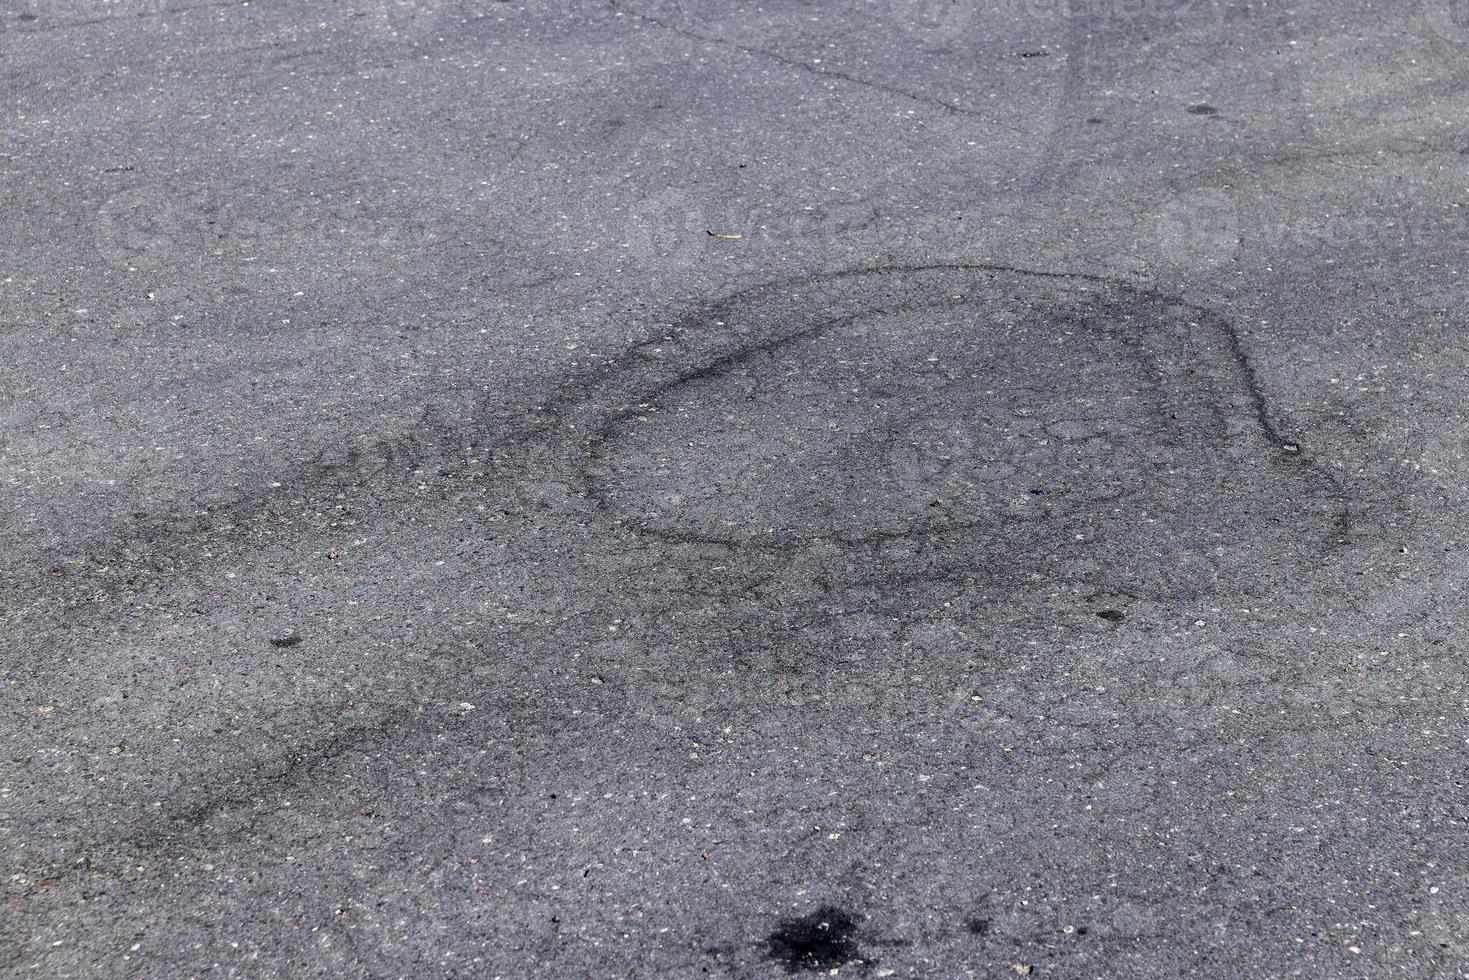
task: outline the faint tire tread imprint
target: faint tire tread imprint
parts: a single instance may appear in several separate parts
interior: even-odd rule
[[[684,316],[660,341],[649,345],[667,380],[644,388],[623,407],[577,426],[592,431],[578,474],[589,499],[621,528],[664,544],[737,547],[790,555],[819,542],[853,549],[978,533],[1000,548],[1035,543],[1006,539],[1005,529],[1047,523],[1052,531],[1083,526],[1068,519],[1097,508],[1085,499],[1047,487],[1047,513],[1006,507],[1005,493],[975,492],[963,454],[986,451],[993,466],[1006,467],[1017,438],[1012,419],[987,419],[991,444],[979,445],[962,430],[998,402],[1032,395],[1039,413],[1050,397],[1065,396],[1103,413],[1133,386],[1153,387],[1154,411],[1168,402],[1181,411],[1122,414],[1113,419],[1119,434],[1099,433],[1089,453],[1031,459],[1029,477],[1056,484],[1074,475],[1077,461],[1089,467],[1087,479],[1126,482],[1132,465],[1161,474],[1167,465],[1127,447],[1128,441],[1156,440],[1162,453],[1176,453],[1197,470],[1192,504],[1172,502],[1170,533],[1192,530],[1183,518],[1206,520],[1222,498],[1253,490],[1256,510],[1230,517],[1265,517],[1281,534],[1313,534],[1317,552],[1277,548],[1263,560],[1272,566],[1316,559],[1347,544],[1357,512],[1373,509],[1378,502],[1358,502],[1275,421],[1238,335],[1226,320],[1207,309],[1119,280],[1077,273],[1039,272],[989,263],[859,269],[757,286]],[[906,393],[938,412],[941,431],[898,433],[897,450],[921,444],[952,464],[885,474],[881,448],[853,460],[831,459],[822,434],[803,424],[815,412],[851,423],[859,443],[911,407],[907,405],[852,410],[832,394],[855,392],[915,367],[890,354],[916,332],[906,320],[942,318],[947,308],[953,322],[928,331],[935,362],[958,361],[959,375]],[[990,399],[968,397],[999,374],[1020,374],[1066,317],[1071,340],[1090,331],[1100,354],[1122,355],[1138,363],[1132,374],[1102,379],[1102,398],[1085,398],[1086,392],[1054,390],[1044,368],[1038,385],[1013,384]],[[840,516],[867,479],[882,483],[885,498],[920,498],[948,478],[964,516],[903,508],[900,500],[845,526]],[[780,470],[732,489],[725,468],[744,446],[734,435],[759,432],[798,457]],[[751,500],[775,478],[790,481],[790,492],[771,514],[768,501],[739,513],[720,504]],[[997,315],[1029,321],[987,345],[983,320]],[[654,518],[637,510],[641,502],[661,495],[694,498],[675,501]],[[862,338],[858,325],[883,317],[893,320],[893,330]],[[822,364],[822,343],[854,365],[849,370]],[[1144,486],[1135,486],[1135,505],[1170,505]],[[724,323],[739,341],[724,349],[709,346]],[[1310,510],[1281,512],[1280,491]],[[1243,520],[1219,526],[1216,536],[1245,533]],[[796,399],[782,391],[799,385],[820,389]],[[1257,473],[1227,470],[1217,452]],[[678,455],[681,446],[704,442],[711,449]],[[681,412],[690,420],[683,426],[661,421]],[[788,518],[783,529],[750,523]],[[742,414],[743,405],[758,399],[764,406]],[[669,352],[683,345],[696,348],[683,357]],[[1170,578],[1163,586],[1178,595],[1180,585]],[[948,454],[942,438],[959,435]],[[952,567],[932,577],[952,577]]]
[[[649,470],[617,469],[618,457],[646,463],[647,447],[627,442],[648,406],[709,388],[720,412],[731,407],[719,386],[742,371],[758,389],[764,371],[782,356],[796,366],[815,402],[825,404],[833,384],[851,379],[801,347],[848,335],[859,371],[887,371],[888,340],[905,332],[962,363],[959,375],[913,391],[957,425],[977,403],[954,398],[985,365],[1012,370],[1015,352],[1034,353],[1061,321],[1074,335],[1093,330],[1092,342],[1131,352],[1129,383],[1161,370],[1155,362],[1163,353],[1179,358],[1178,337],[1208,338],[1209,343],[1176,361],[1207,367],[1211,386],[1228,382],[1230,408],[1188,401],[1192,424],[1211,425],[1218,439],[1205,456],[1231,444],[1248,456],[1271,453],[1264,466],[1287,484],[1304,479],[1333,501],[1300,541],[1331,549],[1343,546],[1349,511],[1343,488],[1302,451],[1289,453],[1231,326],[1214,313],[1129,283],[1080,273],[1039,272],[994,264],[936,264],[919,266],[862,268],[764,283],[697,308],[647,335],[615,361],[571,381],[543,405],[538,420],[515,425],[498,447],[509,461],[504,474],[475,491],[506,499],[546,476],[581,484],[606,526],[591,533],[611,552],[631,550],[627,536],[662,541],[670,552],[650,560],[667,561],[685,543],[746,551],[757,568],[778,567],[816,538],[834,538],[838,548],[876,555],[889,543],[927,542],[923,556],[899,548],[898,566],[878,569],[916,584],[966,581],[954,567],[996,559],[994,548],[1037,546],[1027,525],[1046,535],[1073,526],[1054,510],[1010,514],[997,523],[916,516],[898,502],[853,508],[783,499],[774,512],[797,522],[843,511],[860,527],[856,535],[794,534],[762,544],[741,533],[702,536],[619,513],[618,478],[645,479]],[[327,718],[322,741],[243,766],[237,778],[175,802],[113,842],[145,850],[183,846],[189,837],[206,846],[212,816],[257,802],[264,788],[292,785],[335,757],[412,736],[424,718],[407,705],[333,731]],[[483,405],[469,426],[434,418],[435,432],[420,432],[312,469],[296,482],[300,494],[350,484],[375,491],[381,507],[415,507],[388,473],[431,457],[439,462],[466,439],[489,441],[506,430],[489,428],[492,412]],[[118,566],[143,561],[159,569],[150,588],[157,591],[189,570],[176,556],[184,542],[212,541],[214,560],[262,546],[258,533],[280,506],[248,497],[181,530],[160,521],[137,527],[106,550]],[[1010,348],[987,344],[983,319],[992,315],[1008,317]],[[933,473],[919,464],[895,490],[924,490]],[[1298,571],[1322,555],[1272,555]],[[1167,432],[1150,419],[1119,418],[1142,433]],[[1048,475],[1058,462],[1043,452],[1029,476]],[[959,491],[970,484],[961,471],[937,473]],[[830,581],[814,583],[825,596],[843,588],[838,569]],[[1116,330],[1119,321],[1152,318],[1134,334]],[[864,337],[864,323],[889,320],[901,333],[878,329]],[[996,503],[981,488],[968,502],[978,508]],[[933,322],[927,333],[911,330],[913,315]],[[668,489],[656,482],[633,487],[655,495]],[[812,435],[802,428],[787,434],[797,446]],[[787,417],[777,388],[775,421]],[[995,445],[970,440],[962,445],[987,451]],[[1243,418],[1246,429],[1219,436]],[[74,598],[86,609],[84,582]]]
[[[817,77],[844,82],[934,108],[953,115],[972,117],[1000,126],[1017,135],[1028,135],[1025,131],[972,108],[896,85],[817,65],[807,61],[789,57],[767,49],[734,41],[717,35],[681,26],[626,6],[617,0],[611,0],[610,9],[625,13],[637,20],[657,28],[690,40],[719,46]]]

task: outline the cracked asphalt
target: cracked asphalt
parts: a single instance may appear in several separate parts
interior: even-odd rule
[[[1469,368],[1464,245],[1469,223],[1469,8],[1457,0],[988,0],[769,0],[550,0],[16,0],[0,8],[0,672],[1,974],[18,977],[764,977],[823,972],[862,977],[1469,977],[1469,697],[1465,684]]]

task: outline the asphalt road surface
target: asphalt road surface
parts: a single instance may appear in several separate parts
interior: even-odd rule
[[[0,971],[11,977],[767,977],[821,970],[857,977],[1469,977],[1469,734],[1466,674],[1469,141],[1469,6],[1458,0],[995,0],[977,5],[945,0],[548,0],[12,0],[0,7],[0,711]]]

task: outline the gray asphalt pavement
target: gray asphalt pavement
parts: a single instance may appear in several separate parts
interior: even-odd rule
[[[0,9],[0,889],[0,974],[18,977],[772,977],[1469,977],[1468,494],[1469,5],[1459,0],[849,0],[547,0],[12,0]]]

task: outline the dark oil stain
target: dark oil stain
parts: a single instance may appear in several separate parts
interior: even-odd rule
[[[1203,116],[1216,114],[1220,111],[1211,105],[1200,103],[1188,107],[1186,111],[1191,114]]]
[[[1050,57],[1050,52],[1042,50],[1038,50],[1036,51],[1019,52],[1019,56],[1025,59]]]
[[[1125,614],[1121,610],[1113,609],[1105,609],[1096,613],[1097,616],[1111,622],[1120,622],[1125,618]]]
[[[991,929],[991,920],[979,917],[974,917],[968,923],[968,930],[972,935],[981,936],[988,934]]]
[[[767,938],[768,957],[783,965],[788,972],[828,970],[863,958],[855,940],[857,921],[844,910],[831,906],[824,906],[805,916],[780,921],[777,929]]]
[[[294,633],[281,637],[273,638],[269,641],[273,647],[282,648],[289,648],[294,647],[303,642],[303,638],[299,635]]]

